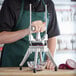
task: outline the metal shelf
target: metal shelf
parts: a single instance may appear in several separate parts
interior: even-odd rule
[[[54,2],[56,6],[57,5],[76,5],[76,2]]]
[[[4,0],[0,0],[0,4],[1,6]]]

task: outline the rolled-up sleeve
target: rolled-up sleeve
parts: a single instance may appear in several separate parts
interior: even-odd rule
[[[49,12],[49,21],[47,33],[48,33],[48,38],[50,38],[56,36],[60,34],[58,25],[57,20],[56,14],[53,2],[52,1],[50,5],[49,6],[49,10],[48,8]]]
[[[9,0],[5,0],[0,11],[0,32],[5,31],[11,31],[13,26],[14,26],[14,19],[13,14],[10,9],[9,4]]]

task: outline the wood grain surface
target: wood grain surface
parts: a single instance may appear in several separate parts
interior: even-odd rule
[[[37,71],[36,73],[32,73],[34,72],[28,68],[24,68],[21,70],[19,70],[19,67],[7,67],[5,68],[0,68],[0,76],[76,76],[76,70],[59,70],[55,72],[55,71],[47,70],[41,71]]]

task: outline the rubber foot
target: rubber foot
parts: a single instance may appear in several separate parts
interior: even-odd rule
[[[36,73],[36,69],[34,67],[33,72]]]
[[[22,70],[22,67],[20,65],[20,70]]]
[[[55,71],[57,71],[57,66],[55,66]]]

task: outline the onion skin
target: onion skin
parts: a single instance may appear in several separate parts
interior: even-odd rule
[[[76,69],[76,62],[75,61],[71,59],[67,59],[66,64],[66,66],[69,67],[67,68],[72,70]],[[72,63],[74,64],[71,64]]]
[[[65,64],[60,64],[59,67],[59,69],[67,69],[67,65]]]

